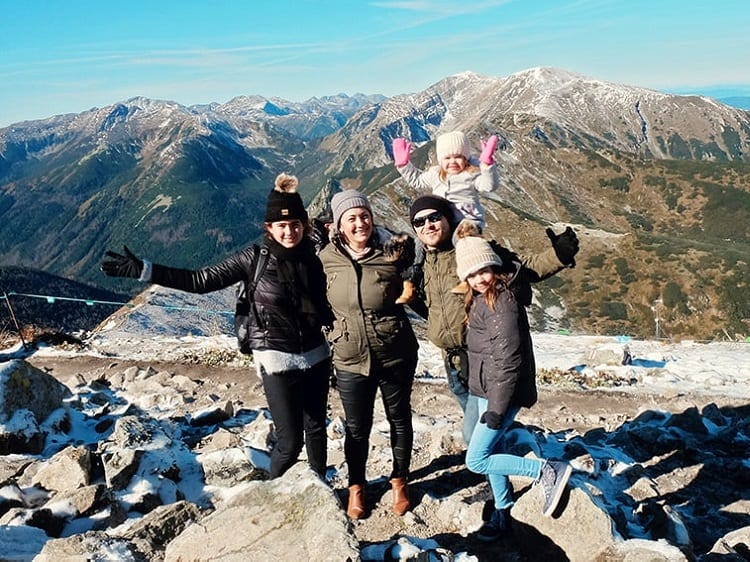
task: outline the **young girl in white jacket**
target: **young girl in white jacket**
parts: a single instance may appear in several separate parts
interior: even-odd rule
[[[495,190],[499,184],[499,178],[494,160],[494,153],[498,139],[494,134],[486,141],[481,142],[482,149],[478,161],[471,156],[469,143],[465,134],[459,130],[439,135],[436,140],[436,149],[438,164],[424,171],[420,170],[410,162],[412,144],[402,137],[394,139],[392,149],[395,165],[399,173],[410,185],[419,190],[428,190],[433,194],[444,198],[453,203],[457,211],[457,216],[449,217],[449,222],[459,223],[463,220],[468,220],[474,223],[481,233],[485,225],[485,210],[479,200],[479,192],[489,192]],[[410,276],[404,283],[404,290],[396,303],[407,303],[414,299],[415,287],[418,283],[423,255],[418,255]]]

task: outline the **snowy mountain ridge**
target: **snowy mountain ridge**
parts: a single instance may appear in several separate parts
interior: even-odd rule
[[[742,288],[750,242],[750,120],[748,113],[702,97],[673,95],[596,80],[560,69],[534,68],[505,77],[492,77],[466,72],[445,78],[421,92],[393,96],[328,96],[297,103],[254,95],[240,96],[226,103],[187,107],[174,102],[138,97],[78,114],[16,124],[0,131],[0,257],[5,264],[32,267],[122,292],[135,292],[133,283],[102,278],[97,263],[106,249],[126,244],[155,260],[183,267],[212,263],[253,242],[261,234],[265,197],[279,171],[293,172],[300,178],[300,194],[309,202],[330,182],[371,193],[380,223],[408,232],[404,211],[416,193],[401,180],[391,161],[391,140],[402,135],[414,143],[413,162],[422,168],[433,164],[435,136],[458,127],[467,132],[473,151],[492,133],[500,137],[496,159],[501,179],[500,189],[485,196],[489,234],[521,252],[539,252],[546,242],[545,227],[572,225],[585,240],[579,262],[586,265],[544,285],[542,298],[566,313],[561,322],[595,332],[648,333],[653,325],[652,303],[667,290],[668,322],[674,332],[700,338],[747,333],[749,293]]]

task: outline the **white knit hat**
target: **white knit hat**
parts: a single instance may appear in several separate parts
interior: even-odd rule
[[[437,137],[436,144],[436,151],[438,160],[442,160],[445,156],[459,154],[463,156],[468,160],[470,159],[470,149],[467,137],[463,132],[455,131],[454,132],[446,133]]]
[[[502,267],[502,260],[493,250],[488,241],[483,238],[476,236],[467,236],[458,240],[455,245],[456,253],[456,257],[457,275],[463,282],[471,275],[486,267],[493,266]]]

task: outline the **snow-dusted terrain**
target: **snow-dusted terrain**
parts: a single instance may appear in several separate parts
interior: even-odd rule
[[[701,343],[690,340],[678,342],[647,340],[634,340],[620,336],[600,336],[535,333],[533,339],[538,370],[555,370],[565,372],[573,369],[592,376],[605,373],[622,383],[610,386],[620,390],[643,391],[659,393],[693,393],[750,398],[750,342],[719,342]],[[208,352],[214,350],[233,351],[236,345],[235,339],[227,335],[217,335],[204,337],[167,335],[144,337],[117,332],[115,339],[111,337],[105,329],[87,340],[89,350],[82,352],[43,346],[35,353],[39,356],[62,356],[87,353],[141,360],[178,360],[193,352]],[[433,379],[443,383],[445,374],[439,349],[427,341],[421,340],[416,378],[426,381]],[[598,358],[611,359],[623,356],[627,347],[634,363],[630,365],[616,365],[613,360],[597,363]],[[1,352],[7,357],[24,354],[17,348]]]
[[[534,340],[540,378],[550,376],[571,392],[587,393],[586,386],[596,387],[598,400],[605,401],[608,392],[660,397],[690,396],[723,397],[738,405],[750,398],[750,344],[743,342],[718,342],[714,343],[643,341],[620,337],[535,333]],[[167,504],[179,494],[200,506],[233,495],[230,490],[205,485],[201,479],[198,457],[174,437],[194,430],[186,426],[182,431],[174,427],[175,411],[169,406],[186,407],[165,390],[159,398],[143,395],[143,388],[133,384],[117,386],[111,377],[113,399],[124,412],[131,403],[147,411],[153,420],[172,419],[161,443],[156,443],[148,450],[147,461],[119,498],[125,507],[145,490],[155,491]],[[0,380],[14,357],[58,365],[82,357],[98,357],[115,366],[121,361],[178,363],[186,358],[232,355],[236,342],[228,335],[196,336],[126,334],[113,326],[112,330],[103,329],[85,338],[85,348],[42,346],[30,353],[18,346],[0,352]],[[649,466],[607,441],[589,447],[590,462],[576,461],[579,474],[573,479],[576,486],[595,485],[609,513],[616,514],[633,508],[623,503],[622,475],[636,465]],[[457,408],[425,410],[423,399],[415,400],[415,445],[426,458],[414,462],[429,462],[431,447],[423,445],[444,432],[458,433]],[[370,544],[362,550],[363,560],[383,560],[390,544],[393,521],[374,515],[354,527],[359,540]],[[0,543],[5,551],[33,553],[40,551],[50,537],[19,519],[0,527]],[[415,510],[421,525],[406,517],[402,553],[440,545],[440,540],[424,541],[437,532],[427,520],[430,502],[425,496]],[[446,396],[444,372],[439,351],[427,341],[421,341],[416,385],[423,389],[438,385],[441,395]],[[54,433],[55,423],[48,424],[47,450],[52,450],[66,443],[93,444],[103,436],[93,429],[96,419],[77,414],[67,434]],[[578,439],[576,431],[535,432],[530,442],[541,455],[564,458],[567,447]],[[470,536],[479,524],[475,513],[451,516],[465,537],[452,545],[457,560],[484,560],[466,552],[472,550]],[[330,441],[331,468],[328,477],[334,489],[343,486],[342,437]],[[158,475],[158,466],[177,464],[184,479],[176,486]],[[629,538],[653,538],[653,531],[632,514]],[[370,458],[375,479],[389,463],[387,446]],[[63,536],[84,532],[96,521],[78,517],[66,527]],[[246,448],[251,462],[262,469],[268,462],[263,446]],[[414,485],[428,496],[439,493],[429,486],[429,473]],[[456,489],[457,498],[482,492],[475,483]],[[645,422],[664,435],[668,433],[664,416]],[[627,431],[627,422],[606,430],[611,442],[620,431]],[[709,439],[719,434],[719,428],[704,420]],[[125,553],[114,548],[109,554],[119,559],[128,559]],[[198,409],[185,418],[186,424],[204,413]],[[535,420],[536,406],[520,420]],[[620,364],[626,350],[630,353],[631,365]],[[65,504],[54,505],[58,516],[64,516]],[[216,366],[214,383],[221,379],[222,366]],[[3,427],[7,431],[20,431],[9,422]],[[256,379],[252,366],[247,366],[250,380]],[[415,391],[415,395],[430,396],[430,391]],[[244,410],[248,422],[257,417]],[[516,439],[528,440],[519,433]],[[376,424],[376,434],[383,430]]]

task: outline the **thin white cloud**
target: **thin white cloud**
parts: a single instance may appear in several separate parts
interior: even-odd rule
[[[478,13],[519,0],[490,0],[482,2],[458,2],[442,0],[395,0],[391,1],[370,2],[370,6],[394,10],[400,10],[431,13],[439,15],[442,19],[444,17]]]
[[[413,11],[428,11],[430,5],[430,1],[405,1],[401,2],[395,1],[393,2],[376,2],[370,3],[371,6],[379,8]]]

